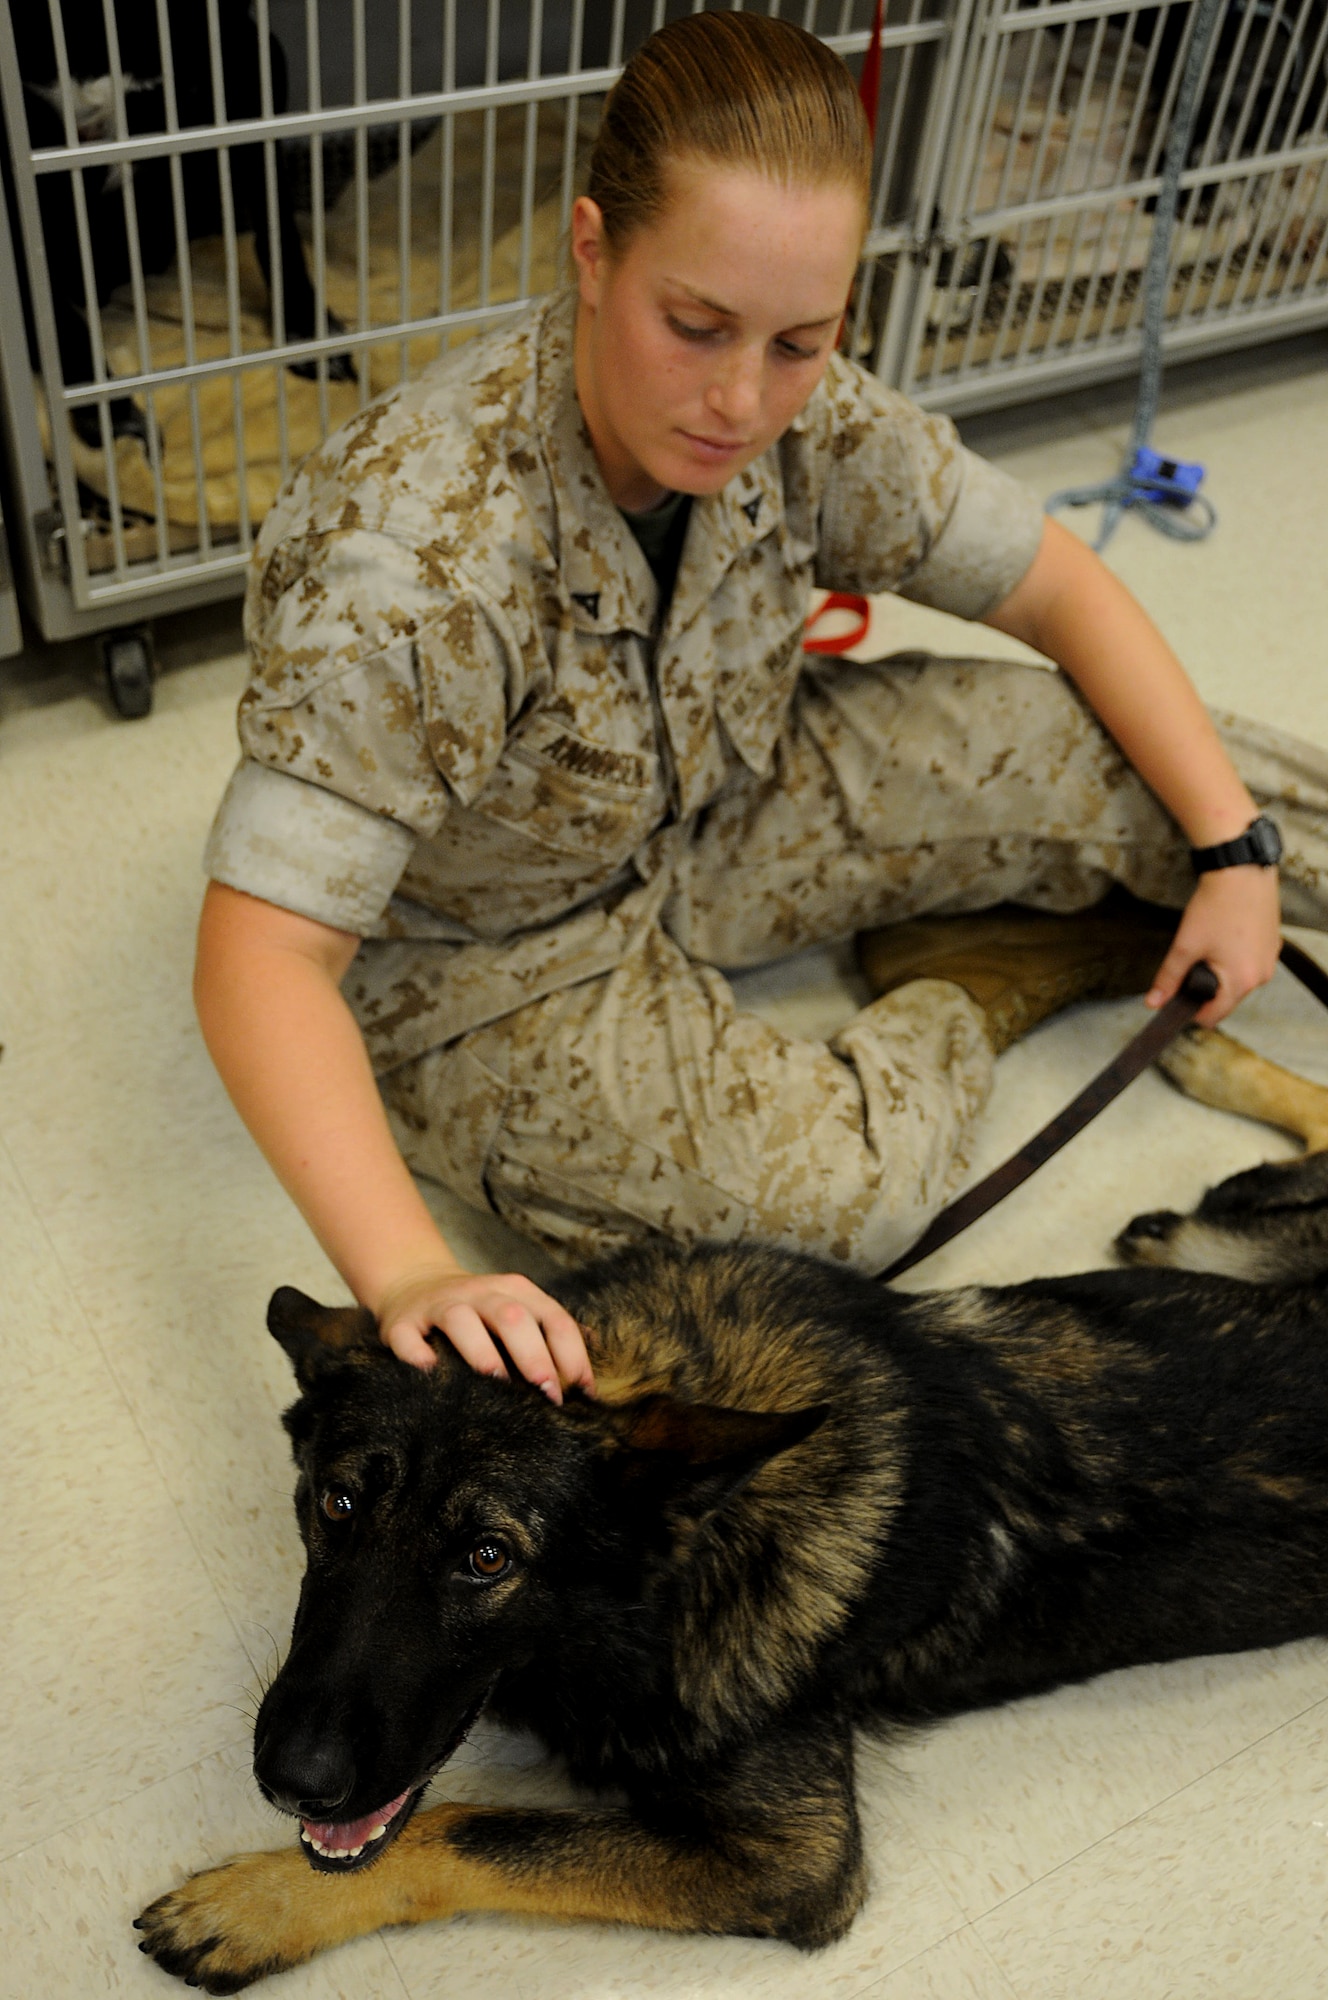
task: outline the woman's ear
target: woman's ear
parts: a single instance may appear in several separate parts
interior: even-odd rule
[[[607,246],[602,213],[597,203],[588,196],[581,196],[574,202],[571,220],[571,252],[577,272],[581,303],[594,311],[599,304]]]

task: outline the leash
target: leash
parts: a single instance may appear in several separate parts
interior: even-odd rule
[[[1159,531],[1180,542],[1205,539],[1217,523],[1216,509],[1199,489],[1206,470],[1201,463],[1176,461],[1152,449],[1148,442],[1157,413],[1163,364],[1162,353],[1168,296],[1171,282],[1170,256],[1182,177],[1200,105],[1200,90],[1210,51],[1225,12],[1226,0],[1195,0],[1188,50],[1171,118],[1145,271],[1140,385],[1132,430],[1121,471],[1106,483],[1062,490],[1047,500],[1045,512],[1100,503],[1104,508],[1095,550],[1105,548],[1125,510],[1134,509]]]
[[[939,1213],[915,1245],[878,1274],[881,1282],[891,1282],[962,1232],[1022,1184],[1115,1099],[1168,1046],[1218,990],[1218,980],[1207,963],[1200,962],[1192,967],[1180,990],[1091,1082],[1058,1114],[1011,1157]],[[1328,973],[1293,942],[1282,940],[1280,961],[1328,1009]]]

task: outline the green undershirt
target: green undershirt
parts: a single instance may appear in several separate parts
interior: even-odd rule
[[[670,493],[652,508],[638,512],[621,510],[655,577],[660,591],[661,617],[669,602],[680,563],[690,511],[691,496],[685,493]]]

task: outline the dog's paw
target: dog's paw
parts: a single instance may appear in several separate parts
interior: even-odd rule
[[[327,1937],[318,1922],[319,1889],[327,1887],[297,1852],[245,1855],[219,1868],[195,1876],[178,1889],[155,1900],[134,1922],[143,1935],[139,1947],[166,1971],[211,1995],[235,1994],[262,1978],[302,1962],[336,1937]]]
[[[1241,1047],[1220,1031],[1191,1027],[1184,1030],[1156,1059],[1156,1065],[1177,1088],[1201,1102],[1224,1106],[1228,1090],[1233,1051]]]

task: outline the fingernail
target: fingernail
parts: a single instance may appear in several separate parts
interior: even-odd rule
[[[561,1392],[557,1383],[547,1380],[538,1385],[541,1390],[551,1402],[557,1405],[561,1405],[562,1399]]]

